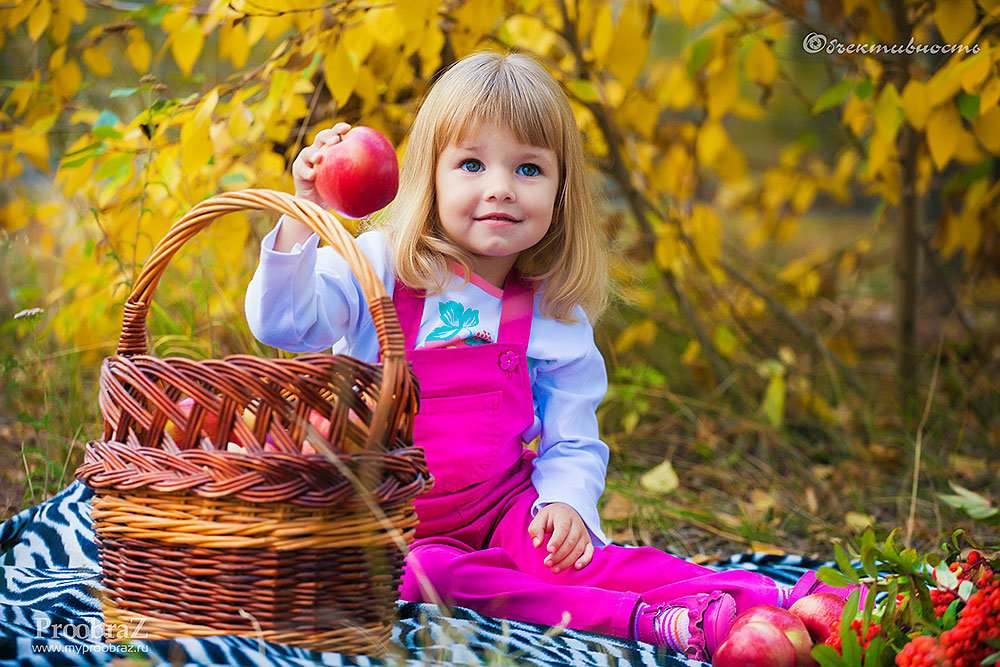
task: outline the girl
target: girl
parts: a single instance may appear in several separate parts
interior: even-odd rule
[[[420,522],[400,587],[401,598],[414,601],[442,600],[495,616],[555,626],[567,611],[569,627],[638,639],[706,660],[725,636],[737,612],[760,603],[785,606],[819,586],[811,576],[789,591],[762,575],[743,571],[716,572],[653,549],[610,546],[598,520],[597,501],[603,490],[609,449],[599,438],[595,411],[607,389],[606,371],[590,326],[606,302],[606,249],[587,182],[581,140],[566,96],[542,66],[526,56],[477,53],[454,64],[432,88],[414,121],[402,165],[400,190],[382,230],[368,231],[357,239],[393,298],[406,339],[407,358],[421,383],[421,402],[414,429],[435,479],[433,491],[415,501]],[[327,348],[375,363],[379,344],[360,288],[344,260],[301,223],[284,217],[262,241],[260,263],[247,291],[246,312],[252,332],[264,343],[297,353]],[[312,164],[320,148],[337,142],[350,126],[340,122],[302,150],[292,166],[297,195],[319,203]],[[540,436],[537,456],[523,445]]]

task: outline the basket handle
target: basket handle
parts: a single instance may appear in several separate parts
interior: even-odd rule
[[[405,345],[402,330],[392,301],[369,261],[350,234],[332,214],[313,202],[282,192],[263,189],[248,189],[213,196],[197,204],[173,225],[156,246],[141,271],[125,304],[122,329],[117,350],[122,357],[147,354],[146,319],[155,291],[169,261],[181,246],[217,218],[227,213],[243,210],[270,210],[287,215],[306,224],[345,258],[360,283],[375,325],[380,347],[383,372],[379,398],[372,420],[366,449],[378,449],[375,443],[382,443],[388,425],[395,388],[406,385],[403,375],[409,372],[405,359]]]

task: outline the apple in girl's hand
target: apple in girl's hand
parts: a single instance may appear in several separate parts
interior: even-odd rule
[[[833,623],[841,619],[847,601],[835,594],[827,592],[820,592],[808,595],[795,602],[788,610],[803,622],[814,642],[820,643],[824,642],[830,634]]]
[[[765,621],[753,620],[731,630],[724,641],[715,652],[712,663],[713,667],[795,667],[797,658],[795,648],[782,631]]]
[[[750,623],[766,623],[776,628],[784,634],[795,650],[797,667],[810,667],[816,663],[811,656],[811,651],[813,643],[807,628],[801,620],[788,611],[774,605],[760,605],[747,609],[736,618],[729,634]]]
[[[340,141],[325,147],[315,160],[315,187],[326,204],[337,213],[352,218],[361,218],[387,206],[395,197],[398,187],[398,160],[393,146],[383,135],[370,127],[356,126],[343,135]]]

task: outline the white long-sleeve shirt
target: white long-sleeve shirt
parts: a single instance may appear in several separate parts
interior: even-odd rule
[[[574,312],[578,322],[567,325],[539,314],[540,290],[536,290],[527,354],[535,415],[534,422],[521,434],[525,443],[540,438],[531,480],[539,495],[532,512],[551,502],[563,502],[576,509],[587,526],[595,547],[609,543],[600,526],[597,502],[604,489],[609,447],[599,438],[596,409],[608,390],[605,363],[594,341],[593,330],[581,307]],[[315,352],[328,349],[372,364],[378,360],[378,340],[364,294],[345,259],[331,247],[318,248],[319,237],[315,234],[286,254],[273,250],[280,223],[262,240],[260,262],[246,292],[245,309],[250,330],[262,343],[292,352]],[[457,277],[443,294],[425,297],[416,347],[430,347],[496,342],[499,325],[502,291],[475,274],[464,288]],[[385,240],[380,230],[361,234],[356,240],[391,296],[395,281]]]

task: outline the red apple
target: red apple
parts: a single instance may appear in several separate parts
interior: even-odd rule
[[[837,595],[827,592],[821,592],[808,595],[798,600],[788,610],[803,622],[814,642],[819,643],[824,642],[830,634],[833,623],[841,619],[846,605],[846,600]]]
[[[205,412],[202,424],[201,433],[214,442],[218,428],[218,418],[216,414],[211,412]],[[178,444],[181,440],[185,431],[168,419],[164,427],[164,431],[168,433]],[[177,406],[186,417],[190,416],[195,403],[193,398],[187,397],[178,402]]]
[[[730,632],[731,633],[750,623],[766,623],[782,631],[795,650],[797,667],[810,667],[816,663],[811,656],[811,651],[813,643],[808,630],[801,620],[788,611],[774,605],[760,605],[747,609],[736,618]]]
[[[370,127],[358,126],[349,130],[338,143],[326,147],[315,160],[315,182],[317,191],[328,206],[339,214],[352,218],[361,218],[385,207],[394,199],[398,188],[398,160],[393,146],[383,135]]]
[[[712,663],[713,667],[794,667],[796,663],[796,650],[782,631],[766,622],[750,621],[738,628],[734,627],[714,654]]]

